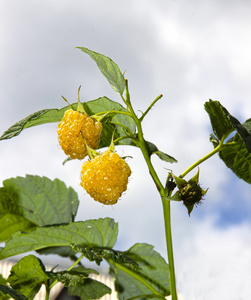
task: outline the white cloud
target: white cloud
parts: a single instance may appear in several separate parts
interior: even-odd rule
[[[240,299],[249,299],[251,290],[250,283],[251,275],[250,271],[251,263],[251,254],[250,249],[251,245],[250,232],[251,228],[250,224],[244,224],[237,226],[233,226],[224,230],[220,230],[213,225],[213,220],[209,220],[197,222],[194,229],[193,234],[184,239],[177,249],[176,257],[177,279],[179,289],[183,296],[184,300],[190,300],[201,299],[205,300],[216,299],[227,299],[231,300]]]

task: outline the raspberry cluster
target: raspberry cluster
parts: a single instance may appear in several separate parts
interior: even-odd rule
[[[83,113],[69,109],[65,113],[62,119],[58,126],[57,130],[59,143],[61,147],[65,154],[70,156],[73,159],[83,159],[87,155],[87,151],[85,141],[90,148],[97,149],[102,133],[102,124],[96,120],[90,117],[85,113]]]
[[[120,157],[117,153],[107,150],[93,159],[83,163],[81,173],[81,180],[80,184],[93,199],[107,205],[116,203],[123,192],[127,190],[128,179],[131,174],[131,171],[129,166],[124,159]]]

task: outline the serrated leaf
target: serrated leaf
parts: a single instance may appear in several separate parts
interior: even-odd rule
[[[205,103],[205,108],[209,115],[213,129],[214,132],[219,140],[223,137],[223,135],[229,134],[233,131],[236,130],[244,142],[247,149],[250,154],[251,152],[251,119],[247,120],[244,124],[241,124],[238,119],[231,115],[225,107],[221,105],[222,104],[218,101],[214,101],[210,100],[210,101]]]
[[[12,198],[11,206],[16,206],[23,217],[39,226],[41,226],[68,223],[73,220],[76,214],[79,202],[77,193],[71,188],[67,188],[64,183],[58,179],[51,181],[49,178],[30,175],[26,175],[26,177],[17,177],[8,179],[3,182],[4,187],[7,191],[11,191],[10,194]],[[1,200],[5,202],[5,199]]]
[[[6,242],[6,245],[0,253],[0,259],[2,259],[26,252],[49,247],[77,245],[85,245],[91,247],[105,247],[112,248],[117,240],[118,228],[118,224],[114,222],[114,220],[106,217],[105,219],[89,220],[81,222],[74,222],[67,225],[55,226],[40,228],[28,233],[16,232],[9,241]]]
[[[111,271],[110,269],[111,274],[115,277],[116,281],[116,289],[119,295],[119,299],[127,299],[133,297],[144,295],[152,295],[152,297],[157,299],[162,296],[170,295],[169,270],[168,264],[165,261],[160,255],[160,254],[153,250],[153,246],[148,244],[142,243],[136,244],[127,251],[123,253],[132,259],[140,266],[141,270],[137,271],[129,271],[123,266],[121,269],[118,264],[115,271],[113,264],[110,264]],[[138,280],[138,276],[140,276],[142,280]],[[144,297],[138,299],[144,299]],[[146,284],[142,283],[145,282]]]
[[[98,266],[103,259],[109,261],[111,260],[118,263],[123,263],[127,265],[129,267],[133,269],[138,270],[140,269],[139,265],[130,258],[123,253],[112,249],[95,247],[96,248],[77,245],[73,247],[79,252],[83,253],[88,260],[93,261],[95,261]]]
[[[12,235],[14,233],[17,231],[21,230],[21,231],[33,229],[35,225],[25,218],[24,217],[11,214],[7,214],[9,213],[6,214],[1,216],[0,219],[0,242],[2,242],[8,240]]]
[[[0,299],[3,300],[9,299],[11,297],[12,299],[19,300],[27,300],[29,299],[20,293],[11,288],[11,287],[0,284]],[[7,295],[5,296],[3,296],[2,293],[5,295]],[[7,296],[8,294],[10,297]]]
[[[158,148],[157,147],[157,146],[152,143],[148,141],[145,141],[147,145],[149,154],[150,155],[156,154],[161,160],[171,163],[177,162],[177,160],[173,157],[161,151],[160,152]]]
[[[8,280],[12,287],[20,293],[24,295],[29,299],[33,299],[40,289],[42,284],[46,282],[50,277],[46,274],[44,266],[40,259],[39,259],[33,255],[28,255],[20,260],[19,262],[12,267]]]
[[[124,114],[118,113],[116,115],[115,111],[124,112],[128,111],[122,106],[118,103],[111,100],[106,97],[102,97],[95,100],[92,100],[84,103],[84,107],[86,111],[89,115],[93,115],[98,113],[105,112],[113,110],[112,113],[107,115],[102,122],[103,126],[102,137],[98,148],[109,146],[111,141],[112,135],[116,127],[115,138],[124,138],[119,140],[117,144],[124,145],[128,145],[132,144],[131,139],[125,138],[128,134],[126,129],[127,127],[134,135],[136,126],[134,120],[129,116]],[[59,122],[61,121],[65,111],[70,108],[66,106],[60,109],[47,109],[37,112],[18,122],[5,131],[1,137],[0,140],[10,139],[11,138],[19,135],[24,129],[35,126],[48,123]],[[78,103],[73,103],[72,106],[76,110]]]
[[[220,103],[219,101],[214,101],[210,99],[209,101],[204,104],[205,109],[209,115],[213,130],[216,136],[220,141],[223,136],[223,135],[230,134],[234,129],[228,117],[224,111],[223,108],[224,108]]]
[[[102,54],[93,51],[84,47],[76,47],[79,49],[83,52],[89,55],[96,63],[98,67],[102,73],[106,78],[114,90],[121,95],[123,94],[125,87],[125,82],[124,77],[116,63],[108,57]]]
[[[136,129],[136,125],[133,119],[129,116],[125,114],[117,113],[115,111],[122,112],[127,112],[127,110],[120,104],[109,99],[104,97],[95,100],[89,101],[84,103],[84,107],[86,111],[89,115],[93,115],[99,113],[107,111],[113,111],[105,117],[103,123],[102,121],[103,126],[102,137],[98,148],[109,146],[111,141],[114,130],[116,128],[114,139],[125,137],[129,134],[126,130],[127,127],[133,135]],[[131,139],[125,138],[117,142],[117,144],[122,145],[131,145],[132,143]]]
[[[44,255],[48,255],[52,254],[54,255],[58,255],[62,257],[67,257],[72,259],[73,261],[75,258],[75,256],[76,252],[74,251],[73,250],[71,246],[58,246],[54,247],[44,248],[42,249],[36,250],[39,254]]]
[[[68,289],[68,293],[73,296],[78,296],[82,300],[87,300],[98,299],[105,295],[106,294],[111,294],[111,290],[109,287],[102,283],[93,279],[89,278],[87,279],[86,279],[83,285],[78,284],[75,286],[70,286]]]
[[[70,285],[84,284],[85,281],[91,273],[99,274],[98,272],[92,269],[87,269],[81,266],[80,266],[67,271],[69,270],[58,272],[47,272],[48,275],[53,279],[58,281],[62,283],[67,287],[72,286]]]
[[[240,120],[238,120],[228,112],[226,108],[222,106],[222,109],[223,111],[227,116],[231,124],[236,130],[244,142],[247,149],[250,154],[251,152],[251,131],[250,129],[251,125],[251,121],[250,119],[245,122],[247,124],[244,126],[238,121]]]
[[[237,132],[236,135],[229,142],[229,144],[234,143],[230,146],[224,147],[219,153],[220,158],[223,160],[227,167],[231,169],[239,178],[251,184],[251,153],[249,152],[248,151],[244,142],[241,138]]]
[[[53,122],[56,122],[54,121],[50,121],[51,117],[49,115],[54,111],[49,109],[45,109],[34,113],[21,120],[13,125],[3,133],[3,134],[0,138],[0,140],[9,139],[20,134],[20,133],[23,129],[42,124]],[[54,119],[53,115],[51,119]]]

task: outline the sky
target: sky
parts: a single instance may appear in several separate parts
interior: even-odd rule
[[[204,104],[208,99],[219,100],[230,112],[242,122],[250,118],[251,106],[251,2],[247,0],[233,1],[222,0],[188,1],[182,0],[162,1],[138,0],[122,2],[113,0],[60,1],[0,0],[0,134],[15,123],[32,113],[47,108],[60,108],[65,106],[61,94],[71,102],[77,102],[77,88],[81,85],[81,101],[89,101],[104,95],[121,103],[119,97],[113,90],[90,58],[75,47],[85,47],[111,57],[125,74],[128,80],[132,102],[136,111],[143,110],[159,95],[163,93],[163,97],[152,109],[143,124],[146,139],[156,144],[159,149],[175,157],[179,163],[170,165],[153,156],[152,161],[163,183],[170,168],[177,176],[193,163],[213,149],[208,137],[212,132]],[[184,300],[235,299],[250,299],[251,287],[251,190],[248,184],[235,177],[216,155],[200,167],[200,179],[203,189],[209,188],[202,205],[198,206],[189,217],[185,208],[181,203],[172,202],[172,227],[178,291],[182,294]],[[115,249],[126,250],[139,241],[151,244],[166,258],[166,250],[161,202],[139,150],[131,147],[117,147],[118,153],[134,157],[127,160],[133,172],[127,190],[115,206],[104,206],[92,200],[79,185],[80,161],[74,161],[62,166],[65,156],[58,144],[56,130],[58,124],[48,124],[24,130],[18,137],[0,143],[0,180],[27,174],[45,176],[51,179],[58,178],[77,191],[80,201],[80,205],[76,220],[110,217],[119,223],[119,237]]]

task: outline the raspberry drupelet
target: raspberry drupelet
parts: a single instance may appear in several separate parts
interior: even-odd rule
[[[81,173],[81,185],[86,191],[94,200],[102,203],[107,205],[116,204],[123,192],[127,190],[128,179],[131,174],[131,171],[129,166],[124,159],[120,157],[117,153],[108,150],[90,160],[83,163]]]
[[[61,121],[58,126],[57,130],[59,143],[61,147],[65,154],[70,156],[73,159],[83,159],[87,154],[86,144],[93,149],[97,149],[101,138],[102,132],[102,124],[98,121],[92,118],[85,113],[80,112],[69,109],[65,113]]]

